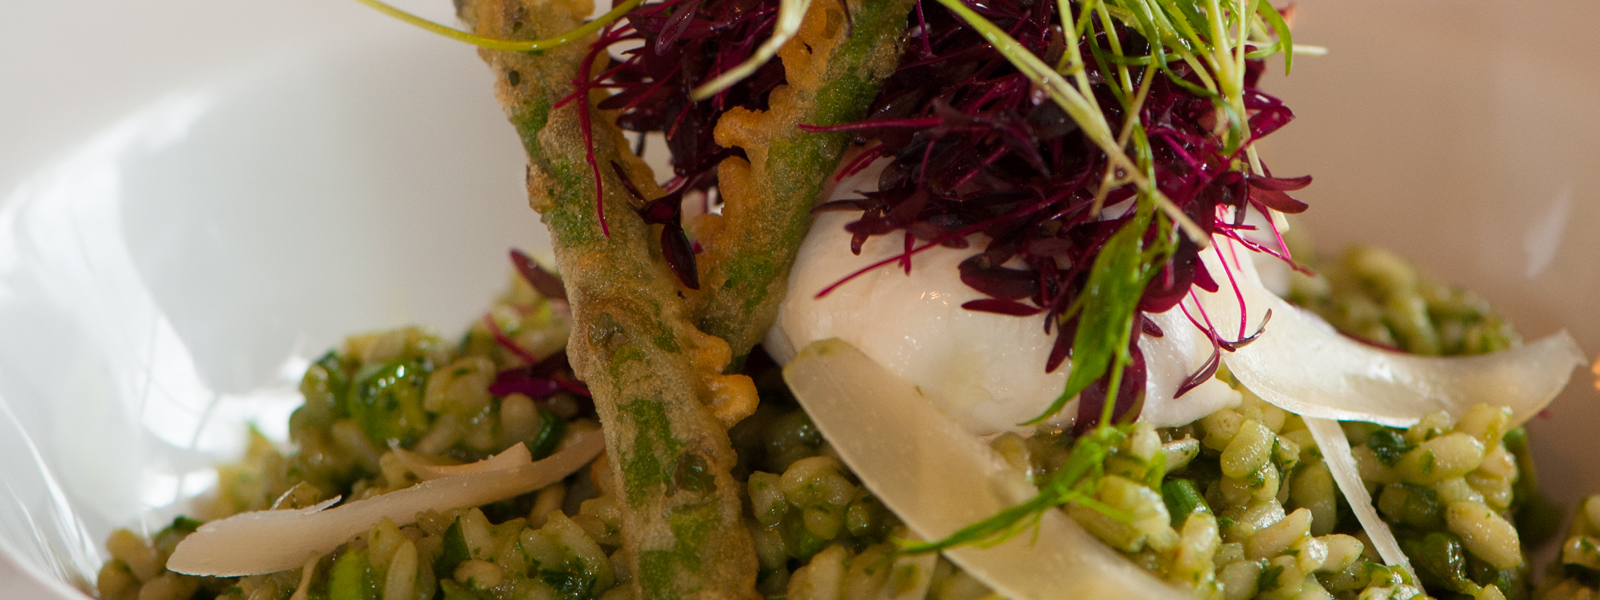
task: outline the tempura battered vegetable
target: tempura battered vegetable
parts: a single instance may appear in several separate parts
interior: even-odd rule
[[[586,381],[605,427],[612,477],[627,500],[621,518],[624,548],[638,598],[743,598],[753,596],[757,565],[749,533],[742,523],[738,484],[729,473],[735,458],[724,429],[754,408],[756,391],[747,376],[720,374],[731,358],[726,343],[693,327],[673,275],[657,253],[656,236],[636,213],[629,188],[649,198],[661,195],[647,166],[625,148],[620,132],[604,115],[595,113],[591,125],[593,150],[602,178],[609,237],[604,235],[595,205],[595,182],[585,161],[585,129],[579,121],[584,98],[560,106],[573,89],[585,51],[584,45],[570,45],[538,55],[483,50],[482,55],[497,75],[499,97],[529,154],[528,184],[531,202],[550,230],[573,310],[574,325],[569,351],[577,374]],[[574,29],[588,10],[577,3],[472,0],[462,4],[462,16],[479,34],[499,38],[530,39]]]
[[[787,287],[788,272],[811,225],[811,208],[839,162],[850,138],[846,132],[810,133],[795,125],[836,125],[861,120],[884,80],[895,71],[899,57],[898,41],[913,2],[906,0],[851,0],[847,7],[838,2],[813,2],[798,35],[779,51],[787,83],[771,92],[768,110],[759,112],[736,108],[725,113],[715,127],[718,145],[742,148],[749,160],[735,156],[722,160],[717,173],[725,207],[721,216],[707,215],[694,225],[694,234],[708,250],[698,258],[702,291],[692,300],[697,322],[706,332],[725,338],[739,357],[761,340],[774,319]]]

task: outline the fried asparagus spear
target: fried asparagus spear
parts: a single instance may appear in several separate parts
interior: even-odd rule
[[[737,157],[725,159],[718,168],[719,190],[725,203],[721,216],[707,214],[692,224],[693,235],[707,250],[699,257],[701,290],[692,300],[696,322],[702,330],[727,340],[735,356],[743,356],[766,335],[785,293],[789,271],[812,221],[810,212],[850,141],[849,133],[808,133],[796,125],[835,125],[859,121],[900,59],[900,41],[913,0],[819,0],[812,2],[799,33],[779,50],[787,83],[771,92],[768,110],[759,112],[736,108],[722,115],[714,131],[718,145],[743,148],[749,160]]]
[[[628,150],[620,131],[607,115],[593,111],[593,146],[602,177],[608,237],[604,236],[597,212],[595,182],[587,161],[577,100],[558,109],[553,107],[570,93],[588,44],[579,42],[536,55],[485,50],[480,53],[497,76],[497,95],[523,142],[529,158],[527,182],[531,203],[550,230],[573,312],[574,325],[568,348],[576,372],[589,386],[605,431],[613,488],[621,491],[623,545],[638,598],[754,598],[757,562],[750,533],[743,523],[738,483],[730,474],[735,458],[725,429],[753,411],[757,394],[748,376],[721,374],[732,356],[725,342],[694,327],[676,279],[659,255],[658,234],[642,221],[620,171],[645,198],[661,196],[648,167]],[[572,30],[590,10],[583,3],[554,0],[465,0],[459,4],[461,16],[480,35],[506,39],[534,39]]]

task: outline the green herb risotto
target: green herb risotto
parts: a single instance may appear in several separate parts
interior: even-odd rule
[[[201,577],[170,572],[163,565],[178,543],[206,521],[254,510],[304,508],[334,496],[356,501],[415,485],[421,478],[397,453],[408,451],[431,465],[469,464],[523,443],[535,459],[549,455],[565,435],[598,427],[592,405],[562,361],[568,326],[565,302],[544,298],[521,277],[456,344],[414,328],[355,336],[311,365],[301,385],[306,403],[291,416],[291,446],[278,448],[257,434],[244,461],[219,468],[220,483],[184,516],[147,540],[123,529],[112,535],[96,589],[103,600],[268,599],[618,599],[632,597],[627,566],[615,558],[621,543],[616,491],[587,467],[552,485],[485,506],[422,513],[404,527],[385,519],[304,568],[247,577]],[[1415,569],[1417,579],[1379,559],[1335,483],[1303,420],[1242,391],[1243,402],[1181,427],[1122,426],[1089,502],[1065,510],[1094,536],[1159,577],[1203,599],[1380,598],[1527,598],[1534,593],[1524,550],[1551,538],[1560,515],[1538,495],[1523,429],[1507,429],[1508,412],[1481,405],[1455,421],[1440,413],[1406,430],[1345,422],[1363,480]],[[899,550],[912,535],[844,466],[792,398],[771,362],[756,358],[746,364],[760,391],[761,408],[732,429],[747,522],[761,566],[757,589],[770,599],[816,600],[871,598],[969,600],[992,595],[984,585],[942,557],[920,560]],[[1513,332],[1474,296],[1420,279],[1407,263],[1382,250],[1355,247],[1317,276],[1296,279],[1294,297],[1373,342],[1447,353],[1483,351],[1520,343]],[[1583,504],[1559,557],[1533,598],[1587,598],[1600,580],[1599,497]],[[1001,434],[989,442],[1007,462],[1041,480],[1070,462],[1075,440],[1070,431],[1043,426],[1031,435]],[[538,396],[490,391],[537,364],[551,382]]]
[[[1477,296],[1434,282],[1388,251],[1357,247],[1324,264],[1285,237],[1311,175],[1273,173],[1255,143],[1292,122],[1295,112],[1261,87],[1263,74],[1323,51],[1293,39],[1294,7],[1249,0],[625,0],[599,16],[587,0],[455,0],[464,31],[426,21],[375,0],[360,0],[402,20],[477,46],[526,157],[529,201],[549,232],[558,279],[516,251],[512,287],[455,343],[414,328],[353,336],[309,367],[284,447],[257,437],[245,461],[220,468],[219,485],[151,539],[117,531],[96,587],[102,600],[830,600],[1310,600],[1591,598],[1600,593],[1600,499],[1584,502],[1565,542],[1553,540],[1562,511],[1540,497],[1523,424],[1546,407],[1586,357],[1565,332],[1526,343]],[[1561,554],[1536,586],[1527,556],[1549,539]],[[660,144],[669,158],[648,165],[642,155]],[[1294,270],[1269,288],[1268,265]]]

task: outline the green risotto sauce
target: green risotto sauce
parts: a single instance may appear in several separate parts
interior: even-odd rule
[[[425,512],[405,527],[386,520],[301,569],[246,577],[194,577],[165,570],[166,558],[200,523],[247,511],[306,507],[336,496],[353,501],[405,488],[421,481],[394,452],[402,448],[439,464],[467,464],[523,443],[535,459],[550,455],[567,435],[599,428],[594,409],[563,362],[541,375],[573,384],[538,396],[490,392],[501,373],[561,358],[570,323],[565,303],[542,297],[520,278],[454,343],[413,327],[352,337],[311,364],[300,387],[306,402],[290,417],[291,444],[280,448],[256,434],[243,461],[218,468],[219,485],[169,526],[148,539],[120,529],[105,542],[109,555],[95,587],[102,600],[586,600],[631,598],[615,490],[600,476],[606,457],[553,485],[501,502],[468,509]],[[1242,389],[1224,370],[1218,376],[1242,393],[1243,402],[1178,428],[1126,425],[1092,494],[1100,510],[1072,503],[1066,509],[1087,531],[1152,573],[1204,600],[1417,598],[1554,599],[1594,597],[1600,574],[1600,498],[1585,502],[1543,584],[1534,590],[1525,550],[1553,537],[1561,513],[1538,495],[1525,431],[1507,428],[1509,411],[1480,405],[1456,420],[1439,413],[1406,430],[1345,422],[1364,483],[1417,573],[1384,566],[1346,503],[1303,421]],[[760,409],[728,432],[740,459],[733,476],[744,482],[746,519],[761,566],[756,589],[771,600],[905,599],[972,600],[996,595],[942,556],[909,561],[896,543],[912,535],[851,473],[788,393],[776,366],[758,356],[745,367],[761,393]],[[1491,352],[1521,344],[1516,332],[1477,296],[1430,280],[1390,252],[1358,246],[1333,261],[1308,263],[1320,275],[1293,274],[1289,297],[1353,337],[1415,354],[1454,355]],[[1070,460],[1074,439],[1069,431],[1043,428],[1028,436],[1004,433],[990,442],[1000,455],[1035,479],[1045,478]]]

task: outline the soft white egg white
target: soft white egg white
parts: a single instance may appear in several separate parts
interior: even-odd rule
[[[818,299],[817,293],[859,270],[904,252],[904,238],[898,233],[868,239],[858,256],[850,251],[851,234],[843,227],[860,215],[855,212],[827,212],[819,215],[800,251],[789,280],[789,291],[765,345],[774,358],[785,364],[810,342],[831,338],[843,339],[895,374],[913,383],[943,411],[977,435],[1032,429],[1018,424],[1043,414],[1062,392],[1071,361],[1052,372],[1044,371],[1055,333],[1046,333],[1044,316],[1020,317],[966,310],[961,304],[986,297],[960,281],[958,264],[984,247],[988,239],[973,235],[968,249],[936,247],[915,255],[909,272],[898,263],[871,270]],[[1184,424],[1240,401],[1240,394],[1214,379],[1174,399],[1180,384],[1203,365],[1212,352],[1212,345],[1178,308],[1152,317],[1163,332],[1161,337],[1142,335],[1139,344],[1146,357],[1148,374],[1142,418],[1160,427]],[[837,184],[827,200],[849,198],[875,188],[881,163]],[[1071,404],[1051,420],[1065,423],[1076,413]]]

